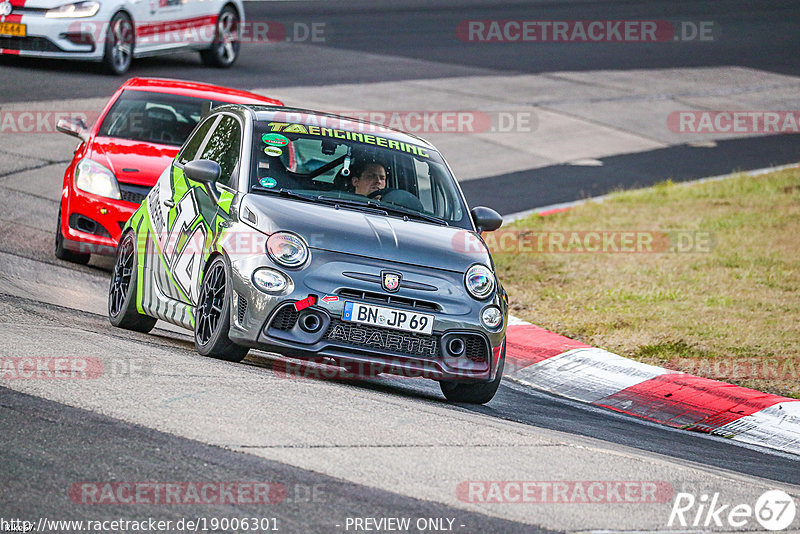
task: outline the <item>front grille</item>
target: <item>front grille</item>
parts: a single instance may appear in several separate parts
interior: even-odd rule
[[[334,318],[325,334],[325,338],[346,345],[385,350],[396,353],[434,358],[439,356],[440,336],[419,334],[361,324],[355,324]]]
[[[39,37],[0,37],[0,49],[24,51],[49,52],[65,52],[61,49],[54,43],[47,38]]]
[[[243,325],[248,304],[246,298],[239,294],[238,299],[237,317],[239,325]]]
[[[488,362],[488,348],[484,339],[478,336],[471,336],[465,336],[465,356],[469,359],[476,362]]]
[[[140,205],[145,199],[151,188],[146,186],[141,186],[124,183],[120,183],[119,187],[122,200]]]
[[[13,6],[12,14],[42,14],[46,13],[47,9],[43,8],[36,8],[20,6]]]
[[[433,311],[441,311],[440,306],[436,303],[380,293],[345,288],[337,292],[340,297],[356,299],[363,301],[412,308]]]
[[[292,304],[288,306],[284,306],[277,314],[272,321],[270,327],[279,330],[287,331],[292,329],[297,322],[299,315]]]
[[[136,193],[124,191],[120,191],[122,200],[138,204],[142,203],[146,197],[146,195],[140,195]]]

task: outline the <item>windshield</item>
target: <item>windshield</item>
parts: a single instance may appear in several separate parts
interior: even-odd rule
[[[105,117],[99,131],[99,135],[145,142],[181,146],[205,112],[221,103],[198,98],[160,93],[131,90],[126,90],[120,96]]]
[[[419,145],[396,141],[383,132],[374,131],[368,133],[298,124],[271,122],[256,122],[254,126],[253,157],[250,190],[259,194],[281,193],[288,196],[302,197],[315,202],[335,204],[440,224],[453,225],[473,229],[466,208],[454,180],[440,156],[435,150]]]

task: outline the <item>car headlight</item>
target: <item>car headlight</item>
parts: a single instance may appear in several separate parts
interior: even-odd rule
[[[481,264],[475,264],[469,268],[465,276],[465,285],[470,295],[479,300],[485,299],[491,295],[495,288],[494,274],[489,268]]]
[[[118,183],[113,173],[108,169],[102,165],[89,159],[83,159],[78,163],[75,173],[75,183],[77,188],[84,191],[101,196],[116,199],[121,199]]]
[[[45,12],[45,17],[50,18],[84,18],[94,16],[99,10],[100,6],[99,2],[90,0],[64,5],[57,8],[49,9]]]
[[[494,306],[489,306],[482,311],[481,316],[481,321],[483,325],[487,328],[491,330],[497,329],[502,324],[503,320],[503,316],[502,311],[498,308]]]
[[[266,244],[267,253],[273,261],[285,267],[294,268],[300,267],[305,264],[309,256],[308,248],[303,239],[294,234],[286,232],[276,232],[269,237]]]
[[[256,270],[253,274],[253,283],[260,289],[269,293],[280,293],[286,289],[290,282],[284,274],[277,270],[264,267]]]

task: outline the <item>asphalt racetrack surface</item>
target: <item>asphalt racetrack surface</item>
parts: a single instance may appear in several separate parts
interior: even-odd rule
[[[635,2],[581,1],[548,2],[446,1],[429,2],[404,0],[396,2],[294,2],[246,2],[247,19],[280,26],[289,42],[245,43],[235,68],[224,71],[202,68],[196,52],[135,61],[127,76],[173,77],[231,85],[243,89],[360,84],[470,76],[516,76],[562,72],[581,72],[728,67],[747,68],[782,75],[800,75],[796,54],[800,47],[800,10],[794,1],[643,1]],[[744,137],[712,149],[672,148],[633,153],[608,161],[608,167],[563,168],[559,165],[544,165],[487,178],[505,186],[497,196],[478,195],[485,185],[478,182],[464,186],[469,202],[486,204],[505,214],[672,179],[676,181],[795,162],[800,151],[800,135],[783,135],[779,140]],[[457,37],[456,27],[465,21],[495,19],[524,20],[612,20],[636,19],[667,21],[677,28],[682,24],[711,23],[713,40],[646,43],[465,43]],[[102,74],[98,65],[0,56],[0,103],[106,97],[118,87],[122,79]],[[322,29],[317,43],[310,32],[315,24]],[[592,100],[590,89],[580,98]],[[748,103],[739,103],[745,110],[754,108]]]
[[[741,1],[600,1],[568,0],[561,2],[520,0],[512,1],[439,1],[405,0],[385,2],[357,1],[318,1],[246,2],[246,16],[253,21],[280,22],[291,39],[295,24],[325,23],[323,43],[303,42],[301,47],[275,43],[272,49],[263,43],[246,44],[234,70],[221,72],[202,68],[196,54],[150,59],[134,65],[130,75],[174,77],[222,83],[241,88],[374,82],[480,74],[520,74],[611,69],[619,70],[711,66],[735,64],[791,75],[800,75],[796,52],[800,46],[800,37],[796,29],[800,21],[800,12],[791,0],[753,2]],[[728,38],[717,42],[678,42],[665,46],[658,43],[606,43],[602,46],[540,42],[533,47],[507,43],[484,44],[465,49],[464,43],[456,38],[455,29],[461,21],[494,19],[541,20],[614,20],[635,19],[677,21],[713,21]],[[29,100],[33,91],[37,100],[109,95],[121,82],[113,76],[94,76],[68,62],[44,60],[36,61],[5,58],[1,89],[4,102]]]

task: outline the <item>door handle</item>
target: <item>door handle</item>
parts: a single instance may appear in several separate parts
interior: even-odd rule
[[[171,208],[173,208],[175,205],[174,201],[167,199],[162,202],[164,206]]]

